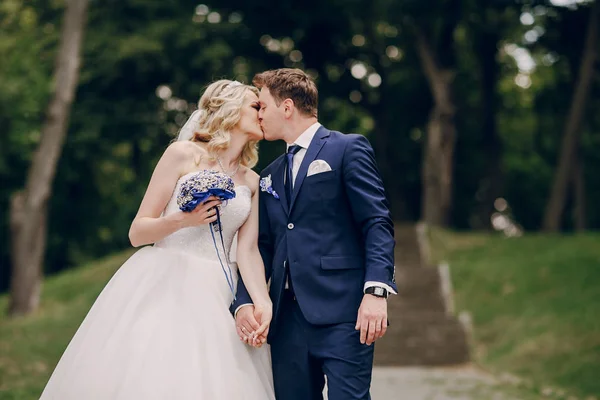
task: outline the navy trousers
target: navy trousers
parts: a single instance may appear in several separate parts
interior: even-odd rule
[[[272,356],[275,392],[277,400],[321,400],[325,381],[324,375],[327,375],[328,396],[329,400],[370,400],[369,390],[371,381],[374,345],[368,346],[360,343],[360,331],[355,330],[355,323],[345,323],[329,325],[312,325],[306,321],[292,293],[286,290],[283,297],[275,335],[270,340]]]

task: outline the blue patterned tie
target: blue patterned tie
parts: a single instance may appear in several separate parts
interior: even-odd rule
[[[286,178],[285,187],[288,206],[291,204],[291,200],[293,191],[293,175],[292,171],[293,167],[293,157],[302,147],[298,145],[293,145],[288,148],[286,156],[287,163],[286,170]]]

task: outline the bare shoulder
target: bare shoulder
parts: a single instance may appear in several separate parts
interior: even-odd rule
[[[170,159],[177,160],[179,165],[181,165],[182,174],[190,170],[196,170],[203,160],[205,160],[208,153],[205,149],[191,141],[178,141],[170,144],[167,148],[163,156]]]
[[[244,166],[241,170],[243,174],[244,184],[248,186],[251,190],[253,195],[255,194],[259,187],[259,183],[260,177],[256,172],[249,168]]]
[[[165,151],[165,156],[175,157],[179,157],[186,156],[191,157],[197,153],[204,150],[190,141],[177,141],[170,144]]]

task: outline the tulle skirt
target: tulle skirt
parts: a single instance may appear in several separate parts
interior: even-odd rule
[[[259,349],[251,348],[240,341],[235,328],[235,322],[228,309],[232,296],[219,262],[176,250],[154,247],[145,247],[132,256],[117,272],[101,293],[67,348],[41,396],[42,400],[145,400],[158,399],[195,400],[210,399],[261,400],[274,399],[270,355],[267,344]]]

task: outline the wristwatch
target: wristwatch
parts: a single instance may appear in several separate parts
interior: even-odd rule
[[[370,287],[365,290],[365,294],[369,294],[378,297],[387,299],[388,297],[388,291],[385,289],[381,287],[375,286],[371,287]]]

